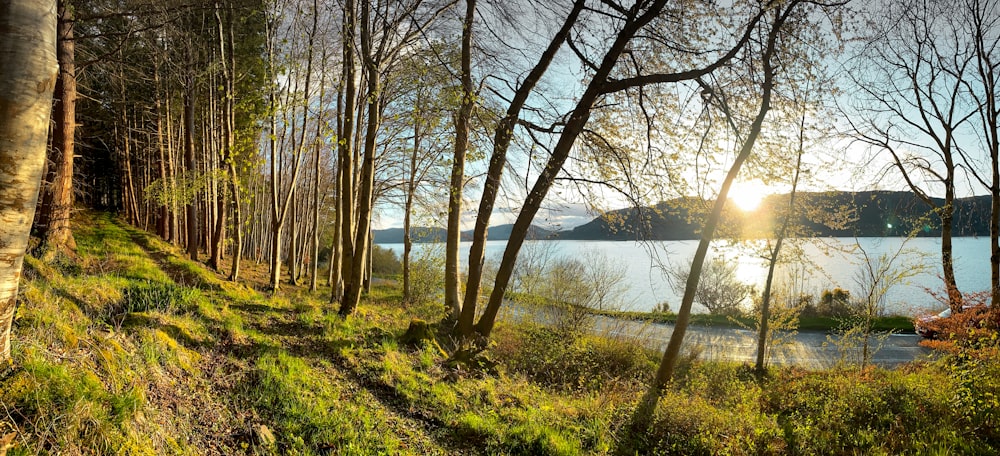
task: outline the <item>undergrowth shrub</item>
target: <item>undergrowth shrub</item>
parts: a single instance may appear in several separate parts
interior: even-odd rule
[[[838,288],[823,290],[818,302],[814,302],[811,296],[802,300],[804,305],[801,314],[806,317],[825,317],[844,318],[852,315],[851,300],[851,295],[850,291],[837,287]]]
[[[995,330],[970,330],[970,336],[961,343],[963,349],[948,359],[949,375],[956,384],[955,397],[955,408],[964,419],[986,439],[1000,444],[1000,360],[1000,338]]]
[[[372,273],[376,275],[395,275],[402,273],[402,267],[399,256],[392,250],[374,243],[372,253]]]
[[[522,374],[533,381],[546,386],[574,389],[596,390],[612,384],[646,384],[655,366],[653,359],[648,352],[637,344],[591,336],[581,336],[530,323],[525,323],[515,326],[502,326],[495,334],[496,345],[494,349],[498,359],[502,360],[509,370]]]

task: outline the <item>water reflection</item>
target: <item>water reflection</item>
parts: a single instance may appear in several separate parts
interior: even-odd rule
[[[900,238],[824,238],[788,241],[783,248],[784,259],[776,271],[776,287],[797,294],[810,294],[817,297],[825,290],[840,287],[856,295],[859,287],[856,275],[865,262],[858,245],[871,257],[896,252],[905,241]],[[580,259],[589,251],[594,251],[622,261],[627,266],[629,291],[624,300],[627,310],[650,310],[659,302],[667,301],[675,311],[681,298],[670,286],[660,266],[672,267],[689,265],[698,241],[662,241],[643,243],[624,241],[529,241],[528,243],[545,243],[554,250],[554,255]],[[893,267],[902,268],[914,273],[905,282],[891,289],[887,297],[886,312],[907,315],[938,309],[943,306],[930,297],[925,289],[941,289],[940,240],[936,238],[916,238],[905,243],[905,250],[893,263]],[[955,269],[959,287],[964,293],[989,289],[989,239],[955,238],[954,243]],[[714,243],[710,256],[723,258],[735,263],[737,278],[762,290],[767,272],[767,263],[764,259],[765,240],[741,244]],[[488,241],[486,251],[488,261],[497,261],[505,245],[505,241]],[[401,254],[403,244],[382,244]],[[463,242],[462,260],[467,259],[469,244]],[[697,306],[695,311],[705,311]]]

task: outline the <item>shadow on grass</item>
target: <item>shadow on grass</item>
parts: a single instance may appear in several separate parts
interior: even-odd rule
[[[197,271],[185,264],[175,259],[177,258],[153,243],[150,235],[134,230],[129,230],[129,234],[133,242],[145,251],[161,270],[169,276],[177,284],[206,290],[221,291],[221,285],[205,276],[212,273],[205,271]]]
[[[130,313],[125,316],[122,325],[122,329],[142,327],[161,330],[179,343],[187,348],[194,349],[209,345],[207,342],[200,341],[192,337],[188,332],[176,325],[162,323],[157,319],[142,313]]]

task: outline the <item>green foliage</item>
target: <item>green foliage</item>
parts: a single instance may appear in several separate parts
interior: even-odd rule
[[[214,181],[221,181],[225,179],[225,171],[219,169],[213,173],[204,173],[184,172],[170,180],[156,179],[143,189],[144,198],[148,202],[152,202],[160,206],[176,205],[181,206],[189,204],[207,187]],[[226,192],[226,186],[221,186],[219,191]],[[226,196],[220,194],[220,198]]]
[[[374,243],[372,251],[372,274],[383,276],[400,274],[402,271],[402,266],[399,258],[394,251]]]
[[[743,306],[746,300],[751,297],[754,287],[740,281],[736,276],[737,266],[734,262],[721,258],[715,258],[705,262],[701,272],[698,285],[694,298],[695,302],[702,304],[712,315],[742,316],[744,312]],[[690,272],[689,268],[680,266],[668,271],[668,279],[672,287],[680,294],[684,294]]]
[[[964,340],[962,349],[948,359],[947,365],[950,376],[957,386],[954,393],[956,402],[955,407],[968,421],[973,428],[979,429],[984,439],[1000,443],[1000,361],[1000,337],[996,331],[978,329],[971,332],[979,332]]]
[[[893,371],[874,368],[809,372],[794,368],[772,368],[761,378],[742,365],[688,360],[664,393],[647,433],[627,441],[624,429],[653,372],[655,356],[632,343],[527,324],[499,324],[486,354],[496,369],[460,369],[449,366],[437,343],[427,339],[409,345],[396,342],[412,318],[437,322],[445,312],[435,303],[402,304],[399,290],[378,285],[350,319],[340,319],[327,307],[326,299],[306,294],[263,296],[247,287],[224,284],[215,289],[192,288],[171,280],[202,269],[174,256],[170,248],[103,218],[77,231],[81,263],[54,268],[28,257],[29,279],[23,284],[13,343],[14,369],[0,374],[1,434],[18,433],[11,454],[228,454],[449,454],[474,449],[493,454],[997,454],[1000,383],[1000,350],[993,332],[956,344],[956,352],[932,363],[912,364]],[[132,312],[121,329],[109,333],[98,317],[117,305]],[[265,426],[273,437],[273,445],[256,436]]]
[[[614,383],[642,384],[648,380],[654,366],[655,355],[636,344],[591,336],[585,336],[533,324],[523,324],[515,327],[503,326],[497,330],[494,352],[512,371],[526,376],[534,382],[544,385],[570,389],[596,390]]]
[[[443,295],[444,267],[445,260],[441,243],[432,245],[427,245],[411,253],[410,268],[410,300],[416,302],[424,302],[439,301]]]
[[[824,290],[818,303],[814,303],[812,298],[807,300],[802,312],[802,316],[813,317],[826,317],[843,318],[852,315],[851,302],[851,295],[849,291],[838,287],[831,290]]]

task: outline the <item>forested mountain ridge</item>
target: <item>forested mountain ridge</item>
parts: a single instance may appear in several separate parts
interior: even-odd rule
[[[798,204],[809,209],[798,213],[793,223],[800,227],[799,235],[821,237],[888,237],[913,235],[921,237],[941,236],[940,222],[933,214],[933,210],[911,192],[875,190],[860,192],[801,192],[797,194]],[[694,240],[700,237],[701,219],[708,202],[685,199],[675,199],[652,207],[630,208],[608,211],[587,223],[567,230],[551,231],[533,225],[527,239],[594,240]],[[756,210],[744,212],[731,207],[725,215],[726,231],[748,237],[768,237],[773,229],[777,212],[788,204],[788,193],[767,196]],[[954,236],[989,236],[990,199],[989,195],[955,199]],[[414,242],[439,242],[444,239],[444,228],[413,228]],[[399,227],[374,231],[377,243],[402,243],[403,231]],[[511,228],[510,224],[491,227],[488,240],[506,240]],[[463,231],[462,240],[471,240],[472,231]],[[943,205],[943,198],[932,198],[936,205]]]
[[[886,191],[867,191],[863,192],[812,192],[798,193],[796,204],[809,209],[797,214],[793,223],[801,227],[799,234],[803,236],[830,237],[862,237],[905,236],[912,232],[915,236],[940,236],[941,231],[938,218],[933,217],[932,209],[910,192]],[[554,234],[554,238],[572,240],[690,240],[699,238],[701,219],[706,203],[678,199],[639,209],[632,208],[610,211],[581,226]],[[789,194],[767,196],[756,210],[744,213],[731,207],[724,216],[728,231],[750,237],[767,237],[773,229],[779,208],[787,207]],[[989,236],[990,196],[977,196],[955,200],[954,234],[958,236]],[[944,200],[937,198],[936,204],[941,205]]]

